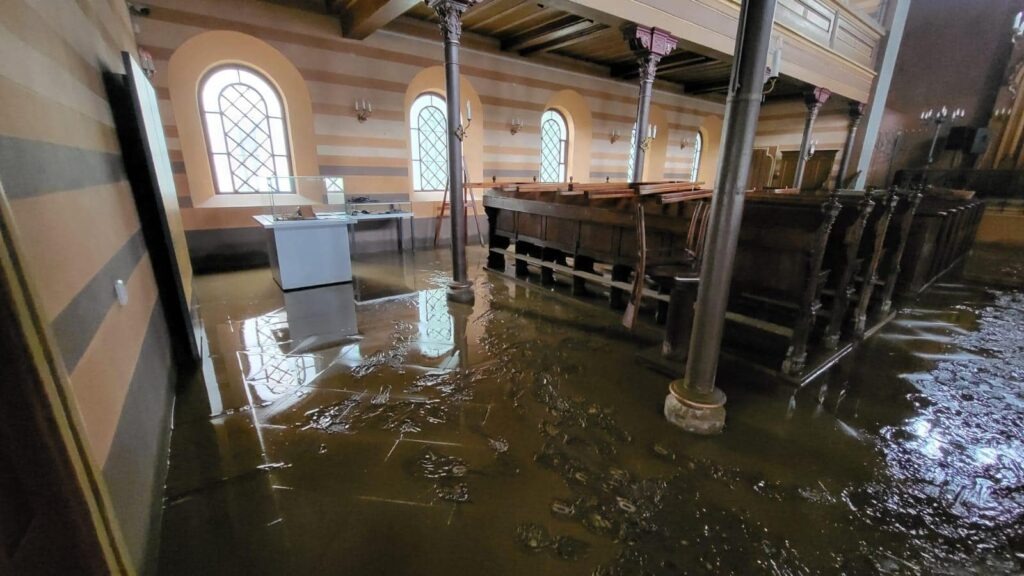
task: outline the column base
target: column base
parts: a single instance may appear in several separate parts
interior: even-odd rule
[[[447,290],[447,299],[453,302],[471,304],[475,301],[475,294],[472,282],[453,282],[448,283]]]
[[[723,392],[717,388],[706,398],[692,400],[681,396],[676,392],[676,388],[681,388],[682,381],[674,381],[670,386],[669,394],[665,397],[664,414],[667,420],[674,425],[688,432],[703,435],[713,435],[721,433],[724,428],[726,416],[725,404],[726,398]]]

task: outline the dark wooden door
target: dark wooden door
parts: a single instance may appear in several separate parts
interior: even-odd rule
[[[754,149],[753,154],[751,159],[750,172],[748,179],[747,189],[761,189],[771,185],[772,169],[772,159],[767,149]]]
[[[831,174],[838,150],[820,150],[815,152],[805,164],[804,175],[801,190],[817,190],[822,188],[828,183],[828,179]],[[792,188],[795,180],[798,151],[785,151],[782,155],[778,172],[779,177],[775,186],[781,188]]]

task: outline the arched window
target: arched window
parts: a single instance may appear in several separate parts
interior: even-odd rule
[[[566,176],[568,153],[568,126],[563,114],[553,109],[549,109],[542,114],[541,125],[541,169],[540,174],[542,182],[566,182]]]
[[[446,105],[444,98],[434,93],[424,93],[416,98],[412,105],[410,113],[413,178],[414,191],[444,191],[448,182],[448,151]]]
[[[630,143],[628,164],[627,169],[627,182],[634,182],[634,167],[636,156],[636,140],[637,136],[636,131],[636,124],[634,123],[632,130]]]
[[[199,97],[207,145],[217,193],[292,192],[292,183],[288,178],[292,173],[286,123],[282,101],[276,90],[263,76],[251,69],[237,65],[218,67],[207,74],[201,84]]]
[[[693,152],[690,176],[690,181],[695,183],[698,179],[698,174],[701,160],[703,143],[702,134],[698,131],[696,134],[693,145]]]

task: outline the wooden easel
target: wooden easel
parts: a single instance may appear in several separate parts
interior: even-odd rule
[[[475,201],[475,195],[472,187],[468,186],[469,182],[469,178],[464,156],[462,157],[463,173],[463,198],[465,202],[466,192],[468,189],[468,195],[480,244],[483,247],[485,243],[480,225],[478,213]],[[450,182],[446,182],[444,193],[440,210],[435,222],[434,248],[438,245],[440,233],[444,221],[445,207],[448,202],[448,198]],[[468,227],[466,232],[468,235]]]

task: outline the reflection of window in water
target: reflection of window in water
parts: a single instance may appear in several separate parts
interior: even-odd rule
[[[289,355],[280,349],[281,337],[287,327],[287,321],[277,312],[242,321],[240,329],[241,334],[242,352],[240,358],[244,381],[261,400],[273,399],[313,380],[320,370],[317,361],[318,357],[311,355]]]
[[[419,331],[422,353],[429,357],[438,357],[453,349],[453,322],[448,310],[446,293],[445,289],[421,290],[418,295],[419,301]]]

